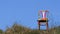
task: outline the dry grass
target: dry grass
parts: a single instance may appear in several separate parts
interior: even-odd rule
[[[5,32],[4,33],[1,29],[0,32],[0,34],[60,34],[60,27],[49,29],[48,33],[46,30],[42,31],[36,30],[38,29],[33,30],[22,26],[17,24],[14,24],[11,28],[7,28]]]

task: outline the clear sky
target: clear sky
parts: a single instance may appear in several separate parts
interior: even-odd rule
[[[0,29],[1,29],[5,30],[7,26],[11,27],[14,23],[15,22],[17,22],[22,25],[33,29],[33,28],[36,29],[37,27],[38,12],[40,10],[48,10],[49,11],[49,15],[50,21],[49,25],[51,25],[55,23],[57,23],[54,25],[58,26],[56,25],[60,25],[60,0],[0,0]]]

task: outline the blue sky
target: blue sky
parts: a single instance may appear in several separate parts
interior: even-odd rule
[[[49,26],[51,26],[52,24],[55,24],[55,26],[57,26],[60,25],[60,0],[0,0],[0,29],[2,29],[5,30],[7,26],[11,27],[15,22],[18,22],[20,24],[24,26],[29,27],[29,28],[36,29],[37,27],[38,12],[39,10],[48,10],[49,11],[49,18],[50,18],[50,21],[49,21]],[[42,28],[44,28],[43,26]],[[56,23],[56,24],[55,23]]]

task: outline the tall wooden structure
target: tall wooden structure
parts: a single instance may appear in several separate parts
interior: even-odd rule
[[[40,26],[42,26],[41,22],[42,23],[46,24],[43,26],[46,26],[46,30],[48,31],[48,23],[47,12],[49,11],[45,10],[46,11],[43,10],[41,11],[39,11],[38,14],[38,28],[40,31]],[[43,16],[40,16],[41,15]]]

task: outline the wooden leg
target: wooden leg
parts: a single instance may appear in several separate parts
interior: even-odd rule
[[[40,31],[40,22],[38,22],[38,28]]]

